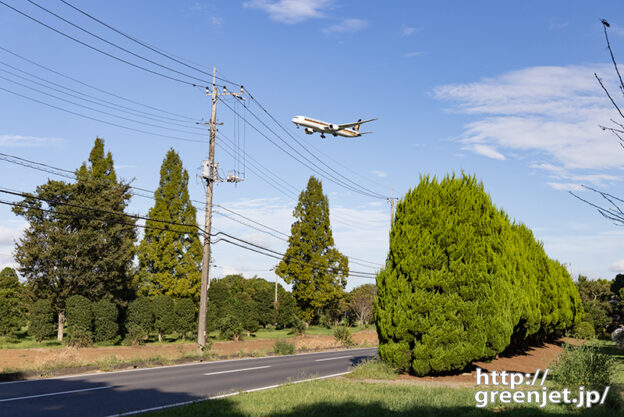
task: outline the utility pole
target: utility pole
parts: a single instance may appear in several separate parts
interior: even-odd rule
[[[391,189],[391,193],[389,198],[387,198],[387,202],[391,203],[390,204],[390,224],[392,228],[392,226],[394,219],[394,214],[395,202],[399,199],[394,197],[393,196],[393,189]]]
[[[206,95],[212,96],[209,143],[209,155],[208,160],[203,160],[202,175],[206,182],[206,200],[203,251],[200,297],[200,303],[198,323],[198,350],[203,351],[206,344],[206,329],[207,293],[210,283],[209,272],[211,253],[210,238],[211,234],[213,191],[214,182],[219,181],[218,172],[218,164],[214,162],[215,150],[216,126],[216,112],[218,95],[231,95],[242,100],[243,90],[241,85],[241,93],[232,93],[223,88],[223,93],[218,93],[216,86],[216,67],[213,67],[213,78],[212,89],[206,88]],[[237,177],[231,180],[229,175],[227,182],[238,182],[241,180]]]

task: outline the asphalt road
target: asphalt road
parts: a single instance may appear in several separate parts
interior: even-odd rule
[[[238,392],[272,387],[280,384],[313,378],[326,377],[348,372],[350,367],[365,359],[376,356],[377,348],[365,348],[328,352],[188,364],[173,366],[34,380],[0,383],[0,417],[17,416],[47,416],[116,416],[143,412],[160,407],[222,396]]]

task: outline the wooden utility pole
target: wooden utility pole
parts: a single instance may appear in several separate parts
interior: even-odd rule
[[[391,189],[391,194],[389,198],[387,198],[387,200],[390,204],[390,226],[392,227],[394,216],[395,202],[399,199],[394,197],[393,196],[393,189]]]
[[[224,86],[224,93],[218,93],[216,85],[216,67],[213,67],[213,78],[212,89],[206,88],[206,94],[212,97],[211,118],[209,124],[210,128],[209,145],[209,155],[208,160],[203,161],[202,176],[206,182],[206,200],[204,232],[202,270],[200,297],[200,303],[198,323],[198,336],[197,341],[199,350],[203,351],[206,344],[206,318],[208,295],[208,290],[210,283],[209,273],[211,254],[211,248],[210,244],[213,200],[213,188],[214,182],[219,181],[218,172],[218,165],[215,160],[216,116],[217,101],[219,95],[230,95],[238,98],[242,100],[243,90],[242,85],[240,93],[227,92]],[[238,182],[242,180],[237,177],[232,177],[228,176],[227,182]]]

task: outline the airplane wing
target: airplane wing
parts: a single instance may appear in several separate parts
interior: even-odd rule
[[[338,125],[339,129],[344,129],[354,127],[354,126],[369,122],[376,120],[378,119],[376,118],[372,118],[374,119],[370,119],[362,121],[362,120],[355,122],[351,123],[343,124]]]

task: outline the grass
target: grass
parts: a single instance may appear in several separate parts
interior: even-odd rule
[[[367,379],[390,380],[397,378],[398,374],[393,368],[384,362],[377,359],[370,359],[362,362],[355,366],[351,374],[346,375],[347,378],[354,379]]]
[[[475,390],[467,388],[440,388],[378,383],[371,383],[342,379],[333,379],[299,384],[290,384],[271,390],[255,392],[221,399],[206,401],[183,407],[161,411],[149,415],[153,417],[229,416],[238,417],[301,417],[324,416],[366,417],[389,416],[393,417],[414,416],[486,416],[493,417],[502,415],[519,417],[524,416],[548,417],[553,416],[616,416],[618,411],[601,407],[580,410],[558,405],[548,405],[543,408],[527,405],[510,405],[504,408],[497,406],[491,406],[484,408],[476,408]]]

